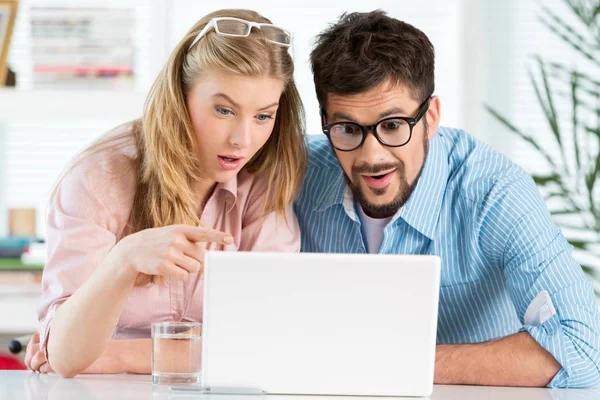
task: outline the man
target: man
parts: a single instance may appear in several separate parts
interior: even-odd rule
[[[571,247],[553,223],[532,179],[523,170],[461,130],[439,127],[441,101],[434,93],[434,49],[427,37],[419,30],[380,11],[346,15],[319,36],[311,57],[317,96],[320,103],[324,135],[310,138],[309,168],[302,191],[295,206],[302,231],[302,251],[311,252],[434,254],[442,257],[441,284],[435,374],[435,383],[513,386],[592,387],[600,383],[600,319],[592,287],[571,255]],[[406,321],[417,329],[419,321]]]

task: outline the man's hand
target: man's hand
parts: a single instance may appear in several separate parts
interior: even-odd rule
[[[438,384],[453,384],[499,386],[544,387],[548,384],[561,368],[560,364],[526,332],[522,332],[494,341],[475,344],[438,345],[436,349],[436,360],[434,382]]]

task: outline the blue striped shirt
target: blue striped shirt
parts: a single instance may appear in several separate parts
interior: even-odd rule
[[[410,199],[385,227],[383,240],[379,252],[383,254],[432,254],[440,256],[442,261],[437,343],[473,343],[487,341],[525,330],[563,366],[548,387],[594,387],[600,383],[600,318],[591,283],[571,254],[572,248],[552,221],[543,200],[530,176],[509,160],[461,130],[440,127],[432,140],[422,174]],[[366,253],[360,223],[341,168],[324,135],[309,137],[309,166],[303,187],[295,206],[302,233],[302,252]],[[534,306],[543,295],[549,295],[550,301]]]

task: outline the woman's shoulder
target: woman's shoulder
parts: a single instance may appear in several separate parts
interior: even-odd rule
[[[110,132],[93,144],[74,160],[65,173],[65,179],[70,178],[87,185],[96,191],[104,190],[107,185],[114,190],[121,186],[129,187],[128,183],[135,179],[137,160],[137,153],[132,135],[128,135],[127,126],[122,126]]]
[[[60,179],[51,203],[56,208],[67,214],[83,218],[90,218],[107,227],[116,229],[115,224],[120,226],[128,218],[135,193],[137,172],[137,153],[133,136],[126,130],[131,128],[127,126],[122,126],[112,131],[88,148],[68,166]]]

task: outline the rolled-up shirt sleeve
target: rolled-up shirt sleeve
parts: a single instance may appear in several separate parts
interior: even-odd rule
[[[526,331],[557,360],[562,367],[547,386],[552,387],[588,388],[597,386],[600,382],[600,316],[591,282],[584,274],[581,267],[572,257],[572,248],[558,228],[553,224],[544,202],[532,179],[528,177],[514,182],[491,194],[488,199],[488,208],[485,214],[487,232],[486,245],[492,258],[496,258],[503,267],[507,287],[522,325],[521,331]],[[506,210],[520,210],[520,213],[511,213]],[[493,231],[496,237],[492,238]]]

